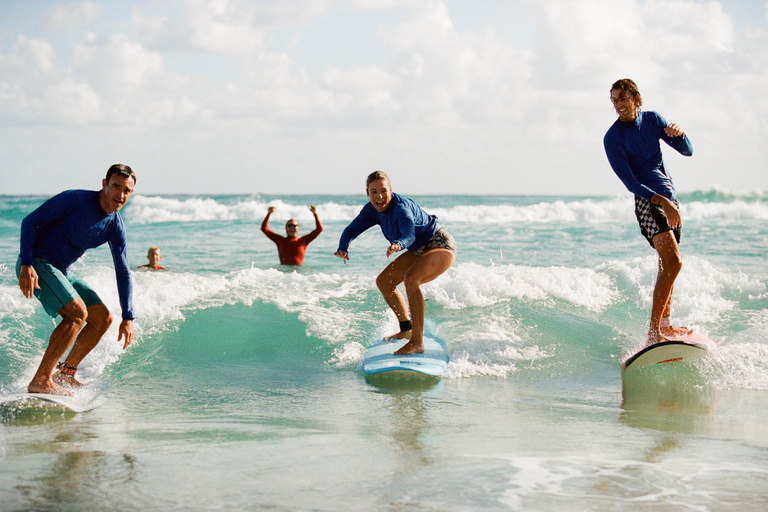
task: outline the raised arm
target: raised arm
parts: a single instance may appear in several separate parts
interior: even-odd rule
[[[261,225],[261,231],[265,233],[265,234],[269,232],[270,232],[268,224],[269,224],[269,219],[272,213],[275,211],[276,207],[272,206],[271,205],[268,209],[267,213]]]
[[[302,237],[308,243],[312,241],[319,236],[323,230],[323,227],[317,213],[316,208],[313,204],[309,208],[313,215],[315,220],[315,229],[306,235]]]
[[[261,231],[271,240],[276,243],[283,237],[277,234],[270,230],[268,225],[270,216],[277,208],[273,206],[270,206],[261,226]]]

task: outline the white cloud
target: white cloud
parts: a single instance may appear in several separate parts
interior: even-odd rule
[[[90,36],[74,46],[73,70],[76,73],[90,78],[104,94],[124,96],[131,94],[154,80],[161,81],[167,78],[162,56],[155,52],[148,51],[139,43],[132,40],[124,34],[114,34],[105,38]]]
[[[51,7],[43,16],[43,21],[46,27],[50,30],[73,30],[80,26],[88,24],[94,21],[104,13],[104,8],[97,2],[88,0],[80,3],[72,2],[65,4],[57,4]]]
[[[55,52],[52,46],[48,41],[41,39],[31,39],[21,34],[16,37],[16,39],[11,50],[7,55],[0,52],[0,69],[4,70],[3,76],[17,76],[22,77],[41,72],[47,72],[52,69],[55,56]]]
[[[264,40],[267,29],[275,23],[275,14],[273,9],[265,9],[261,3],[255,3],[242,0],[175,0],[175,1],[134,9],[133,22],[139,32],[146,38],[150,45],[159,49],[178,49],[191,52],[201,51],[230,58],[242,58],[264,48]],[[296,8],[296,2],[282,2],[281,5],[292,6],[291,13]]]
[[[48,103],[44,98],[49,77],[58,77],[54,67],[55,53],[50,43],[40,39],[31,39],[23,35],[18,35],[8,53],[0,52],[0,123],[11,126],[16,125],[26,126],[38,119],[43,121],[49,116]]]
[[[46,89],[43,97],[39,100],[38,111],[43,112],[56,120],[58,125],[81,125],[99,120],[101,99],[91,88],[88,84],[74,82],[70,78],[59,83],[50,84]]]

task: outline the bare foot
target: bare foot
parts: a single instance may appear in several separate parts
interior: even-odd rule
[[[45,384],[30,383],[27,388],[29,393],[36,393],[56,395],[67,396],[74,396],[74,393],[70,391],[65,389],[56,383],[49,379]]]
[[[664,342],[669,340],[662,335],[659,330],[653,330],[648,332],[648,338],[646,346],[650,346],[659,343]]]
[[[58,371],[52,376],[52,380],[57,384],[67,387],[76,389],[81,387],[83,384],[78,381],[71,375],[65,374],[60,371]]]
[[[405,331],[401,331],[398,333],[385,337],[384,340],[387,341],[399,339],[410,339],[412,334],[412,330],[409,330]]]
[[[412,340],[393,353],[396,355],[406,355],[418,353],[423,353],[424,349],[423,342],[419,340],[418,341]]]
[[[687,336],[692,334],[694,332],[686,327],[662,326],[660,330],[661,335],[666,336],[672,337],[681,336]]]

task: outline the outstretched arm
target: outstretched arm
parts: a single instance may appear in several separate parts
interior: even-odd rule
[[[344,259],[348,259],[348,249],[352,240],[371,227],[376,224],[376,218],[370,214],[368,210],[372,210],[373,206],[365,205],[357,217],[343,230],[335,255]]]

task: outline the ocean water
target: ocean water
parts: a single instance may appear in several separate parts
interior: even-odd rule
[[[432,386],[405,383],[390,390],[369,385],[359,372],[364,348],[397,326],[375,286],[374,278],[386,264],[384,236],[374,227],[352,243],[348,265],[333,256],[340,233],[365,202],[365,196],[134,196],[122,212],[128,228],[131,265],[145,264],[147,248],[158,244],[168,273],[135,272],[136,337],[123,354],[114,325],[79,370],[89,411],[2,409],[0,416],[0,510],[152,510],[401,511],[592,510],[739,511],[764,510],[768,493],[768,193],[736,194],[713,190],[682,194],[684,267],[675,288],[673,319],[721,343],[715,355],[694,367],[674,366],[621,379],[620,361],[643,345],[657,267],[654,253],[638,233],[631,197],[412,196],[453,234],[460,246],[456,265],[426,286],[428,329],[445,340],[451,357],[446,377]],[[36,301],[22,298],[14,273],[20,221],[45,198],[0,196],[0,399],[24,388],[39,362],[53,324]],[[316,204],[326,231],[308,248],[304,268],[280,268],[274,246],[258,229],[269,205],[277,206],[271,228],[279,232],[289,216],[299,219],[302,234],[313,228],[309,205]],[[92,284],[119,318],[119,310],[110,253],[104,248],[90,251],[72,270]]]

